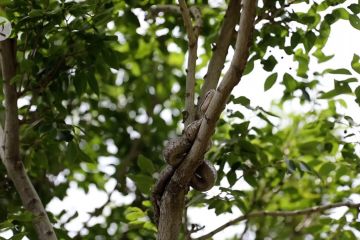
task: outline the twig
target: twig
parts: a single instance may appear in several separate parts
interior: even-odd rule
[[[128,191],[126,185],[126,180],[127,176],[126,174],[131,165],[133,164],[140,153],[141,143],[141,139],[136,139],[132,141],[130,149],[128,153],[124,158],[121,164],[118,165],[116,172],[116,176],[120,184],[120,188],[122,192],[127,193]]]
[[[179,4],[184,23],[187,33],[189,41],[188,46],[188,54],[187,75],[186,86],[185,103],[184,122],[186,126],[195,120],[195,112],[196,114],[194,101],[195,91],[195,84],[196,78],[195,80],[196,67],[197,51],[198,43],[197,45],[199,31],[199,27],[195,28],[198,30],[194,31],[192,24],[189,8],[187,6],[185,0],[179,0]]]
[[[244,230],[243,231],[239,239],[239,240],[243,240],[245,236],[245,234],[246,234],[249,227],[249,221],[246,221]]]
[[[338,202],[340,203],[327,204],[329,205],[315,206],[313,207],[300,210],[288,211],[262,211],[254,212],[241,216],[230,221],[224,224],[223,225],[207,234],[193,240],[203,240],[211,238],[212,236],[228,227],[248,219],[258,217],[272,216],[273,217],[288,217],[297,216],[315,213],[320,212],[331,209],[341,207],[355,208],[359,208],[360,207],[360,203],[342,202]]]
[[[185,0],[179,0],[179,4],[181,13],[183,18],[184,23],[187,33],[189,40],[189,44],[190,46],[194,44],[195,44],[197,38],[193,29],[190,13],[190,11],[186,4]]]
[[[180,15],[181,14],[180,7],[176,5],[166,4],[160,4],[156,5],[153,5],[149,10],[145,18],[145,20],[154,19],[160,12],[170,14],[176,15]],[[199,12],[199,11],[198,7],[194,6],[193,6],[189,8],[191,14],[195,20],[195,21],[198,20],[197,15]]]
[[[5,148],[4,135],[5,137],[4,131],[2,126],[0,124],[0,157],[1,159],[5,159]]]
[[[203,101],[206,93],[211,89],[215,89],[218,83],[225,61],[228,50],[233,38],[233,34],[235,33],[235,26],[239,21],[241,5],[241,0],[231,0],[226,11],[223,23],[218,37],[216,42],[215,47],[213,54],[209,63],[208,70],[204,78],[205,81],[201,89],[201,93],[197,111],[199,115],[200,110],[199,107]]]

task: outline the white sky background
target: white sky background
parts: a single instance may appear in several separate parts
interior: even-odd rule
[[[248,75],[244,76],[240,83],[234,90],[233,94],[236,96],[245,96],[251,100],[251,105],[263,107],[265,109],[270,109],[272,101],[280,100],[284,87],[278,83],[283,73],[286,72],[295,73],[298,64],[293,61],[292,56],[288,56],[283,52],[271,50],[279,62],[274,71],[279,73],[277,83],[269,90],[264,92],[264,84],[265,80],[271,73],[265,71],[259,63],[255,64],[255,69]],[[317,64],[316,59],[311,59],[309,72],[321,72],[328,68],[344,68],[351,69],[350,64],[354,53],[360,55],[360,32],[353,28],[347,21],[340,20],[332,25],[331,34],[324,50],[325,55],[335,55],[333,59],[322,64]],[[215,211],[204,208],[191,208],[188,212],[189,217],[196,223],[202,224],[206,226],[204,230],[192,235],[195,237],[199,237],[209,232],[227,222],[243,214],[237,208],[233,208],[233,214],[224,214],[220,216],[216,216]],[[353,96],[347,96],[341,95],[341,98],[345,100],[348,105],[348,109],[342,109],[339,111],[352,117],[356,122],[360,122],[360,109]],[[214,240],[221,240],[232,237],[236,234],[240,236],[245,226],[243,223],[238,225],[232,226],[214,236]],[[349,78],[338,75],[329,75],[322,79],[319,79],[324,91],[333,90],[333,81],[336,76],[337,80]],[[294,112],[305,112],[309,109],[295,101],[292,101],[285,104],[286,113]],[[346,208],[337,208],[332,216],[335,218],[340,218],[346,210]],[[235,185],[233,189],[243,190],[250,187],[244,182]],[[218,195],[218,188],[215,187],[207,193],[210,195]],[[297,4],[296,9],[301,11],[305,11],[305,4]],[[360,202],[360,195],[353,195],[351,199],[355,202]],[[255,238],[248,233],[245,238],[246,240]],[[225,179],[221,184],[225,186],[229,186]],[[279,59],[281,55],[285,59]],[[347,2],[346,7],[351,3]],[[352,2],[357,4],[357,1]]]
[[[81,230],[82,223],[86,223],[90,225],[103,222],[101,217],[89,219],[90,215],[88,213],[93,211],[97,207],[102,206],[107,200],[107,194],[101,191],[97,190],[95,186],[90,186],[90,192],[87,194],[73,183],[67,191],[67,197],[62,201],[56,198],[48,204],[47,209],[55,214],[60,213],[63,209],[67,212],[60,220],[65,221],[77,211],[80,216],[66,225],[67,230],[76,232]],[[360,31],[355,30],[348,22],[340,20],[332,25],[332,29],[330,37],[324,50],[326,55],[336,54],[332,60],[320,65],[315,62],[311,62],[309,72],[321,71],[327,68],[350,68],[350,63],[354,53],[360,54]],[[270,109],[271,102],[280,98],[284,87],[277,82],[269,91],[264,92],[263,88],[265,80],[270,73],[263,70],[259,63],[257,63],[252,73],[244,77],[234,91],[234,96],[245,96],[250,99],[252,106],[260,106],[266,109]],[[188,210],[190,222],[206,225],[205,229],[193,235],[193,237],[200,236],[218,227],[228,221],[241,215],[240,211],[234,208],[233,214],[223,214],[217,217],[213,210],[194,208]],[[297,67],[297,63],[293,62],[292,57],[278,51],[272,51],[279,62],[274,71],[279,72],[279,79],[283,72],[289,72],[290,66],[295,71]],[[356,122],[360,122],[360,109],[354,101],[354,97],[348,96],[340,96],[346,100],[349,108],[341,110],[353,117]],[[214,236],[214,240],[221,240],[232,237],[236,234],[240,235],[245,225],[242,224],[230,227]],[[124,196],[119,193],[114,193],[111,197],[114,203],[113,207],[131,203],[134,198],[133,195]],[[320,79],[325,91],[332,89],[334,77],[327,76],[326,78]],[[307,109],[293,101],[288,104],[287,112],[298,111],[307,111]],[[99,163],[100,167],[104,169],[108,168],[109,162],[118,161],[117,159],[109,158],[100,158]],[[107,192],[112,192],[116,183],[115,179],[110,179],[106,186]],[[232,188],[237,189],[247,189],[250,187],[245,183],[239,183]],[[207,193],[210,195],[217,195],[219,192],[217,186]],[[306,7],[305,4],[298,4],[295,8],[305,11]],[[148,24],[142,20],[142,27],[139,31],[145,30]],[[11,237],[11,231],[0,235],[4,237]],[[360,202],[360,197],[354,195],[353,201]],[[339,217],[343,211],[336,211],[335,217]],[[225,179],[221,184],[224,186],[229,186]],[[224,1],[214,0],[215,5]],[[253,239],[249,234],[246,239]],[[110,209],[106,208],[105,212],[109,213]],[[284,59],[277,58],[284,55]],[[337,79],[346,79],[339,77],[337,74]],[[349,2],[345,3],[348,7]],[[19,105],[25,104],[20,102]]]

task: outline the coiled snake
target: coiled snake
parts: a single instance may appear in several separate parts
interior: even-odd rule
[[[176,167],[183,161],[191,147],[196,137],[202,122],[206,118],[202,117],[202,118],[193,122],[186,127],[183,134],[177,138],[171,139],[168,141],[164,149],[163,154],[165,160],[170,166]],[[216,170],[212,164],[208,160],[204,160],[198,168],[197,168],[195,173],[190,182],[190,186],[199,191],[206,191],[210,189],[214,186],[216,180],[217,174]],[[206,95],[203,103],[200,108],[203,117],[208,107],[215,92],[215,90],[210,90]]]

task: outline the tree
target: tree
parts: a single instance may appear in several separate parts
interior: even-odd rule
[[[120,1],[108,0],[66,1],[44,0],[15,0],[1,2],[1,14],[11,21],[13,28],[12,38],[1,42],[1,64],[3,88],[0,140],[1,144],[0,189],[0,232],[10,231],[13,239],[70,239],[167,239],[209,239],[229,226],[244,222],[245,229],[233,239],[245,239],[249,234],[259,239],[356,239],[359,230],[359,202],[350,201],[358,196],[360,159],[357,153],[357,118],[342,112],[351,102],[360,103],[360,94],[357,78],[360,73],[360,57],[354,54],[348,65],[314,72],[314,63],[325,66],[333,57],[324,51],[333,24],[341,20],[360,30],[359,4],[349,0],[303,1],[230,0],[217,6],[211,1]],[[87,193],[94,186],[106,195],[106,199],[93,208],[85,221],[79,220],[77,211],[49,212],[47,207],[55,199],[65,199],[73,185]],[[282,86],[279,99],[268,110],[242,95],[247,89],[240,89],[240,95],[231,92],[244,75],[252,76],[259,68],[268,73],[253,81],[265,91],[271,91],[274,86]],[[219,215],[239,209],[242,214],[215,229],[208,229],[199,237],[194,236],[207,224],[192,218],[190,223],[185,213],[203,205]],[[189,183],[203,161],[204,156],[217,167],[217,194],[209,195],[189,188]],[[185,126],[194,126],[194,135],[182,152],[181,163],[174,167],[166,166],[162,157],[166,142],[181,134]],[[295,70],[280,70],[284,56],[290,56],[298,64]],[[285,111],[289,103],[298,103],[307,112],[290,114]],[[216,89],[204,115],[200,109],[210,89]],[[332,218],[330,210],[346,206],[346,212],[338,219]],[[66,225],[74,220],[83,225],[81,231],[73,232]],[[336,76],[332,89],[323,87],[325,80]],[[240,184],[249,184],[247,191],[236,187]],[[208,143],[211,137],[214,143],[210,149]],[[234,106],[223,111],[227,103]],[[126,195],[132,201],[123,201]]]

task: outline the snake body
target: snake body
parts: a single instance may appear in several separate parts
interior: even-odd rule
[[[170,139],[167,143],[163,152],[164,158],[169,165],[176,167],[184,160],[192,145],[196,137],[204,117],[193,122],[186,127],[184,131],[183,135],[176,138]],[[216,170],[212,164],[212,163],[207,160],[203,160],[200,166],[196,169],[195,173],[190,182],[190,186],[199,191],[206,191],[210,189],[214,186],[216,180],[217,174]],[[214,90],[210,90],[206,95],[205,99],[200,109],[203,114],[205,113],[215,92]]]

